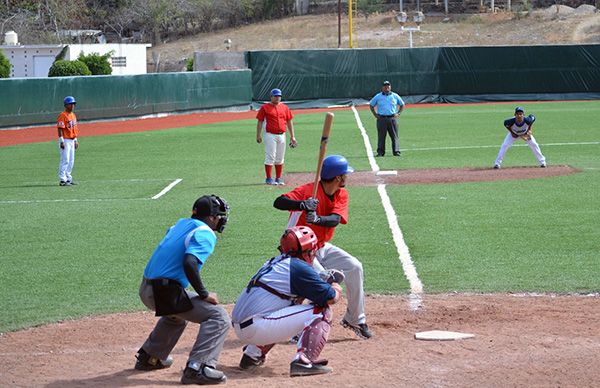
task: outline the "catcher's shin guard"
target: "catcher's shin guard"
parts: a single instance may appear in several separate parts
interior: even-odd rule
[[[330,308],[323,308],[315,307],[315,312],[322,311],[322,318],[317,318],[308,326],[304,328],[298,343],[298,351],[304,353],[311,362],[315,362],[326,344],[330,330],[331,324],[332,313]]]

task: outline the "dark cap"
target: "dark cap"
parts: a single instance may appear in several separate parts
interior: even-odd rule
[[[517,106],[515,109],[515,113],[520,112],[524,112],[524,108],[520,106]]]
[[[193,206],[193,214],[200,218],[211,216],[220,215],[224,216],[228,214],[229,207],[226,201],[222,199],[215,195],[204,195],[196,200]]]
[[[383,83],[384,87],[386,85],[390,85],[392,84],[388,81],[386,79]]]

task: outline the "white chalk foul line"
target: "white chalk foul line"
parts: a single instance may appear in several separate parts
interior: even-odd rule
[[[182,179],[176,179],[167,186],[160,192],[151,198],[152,199],[154,200],[159,198],[161,197],[168,192],[176,185],[182,181]]]
[[[496,145],[480,145],[478,146],[458,146],[438,147],[416,148],[403,148],[402,151],[429,151],[452,150],[472,149],[495,148],[500,148]],[[571,142],[569,143],[540,143],[540,145],[545,147],[550,146],[567,146],[590,145],[600,145],[600,142]],[[525,143],[521,144],[513,144],[512,148],[513,147],[527,147],[529,146]]]
[[[404,273],[410,285],[411,291],[409,298],[409,302],[411,310],[416,310],[422,306],[422,300],[421,295],[423,292],[423,285],[419,278],[408,248],[404,240],[403,235],[398,222],[397,216],[387,193],[385,184],[378,184],[378,190],[387,218],[389,226],[392,232],[393,239],[396,246],[400,261],[402,265]],[[352,109],[354,113],[355,119],[363,137],[364,143],[372,170],[377,173],[380,169],[375,160],[369,139],[363,124],[356,108],[352,105]]]

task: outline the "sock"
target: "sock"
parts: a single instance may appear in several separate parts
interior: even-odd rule
[[[283,164],[279,164],[281,165],[275,165],[276,174],[276,178],[281,178],[283,168]]]
[[[264,165],[265,169],[266,177],[267,179],[271,179],[272,177],[272,165]]]

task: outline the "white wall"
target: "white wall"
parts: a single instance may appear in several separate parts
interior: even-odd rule
[[[2,45],[0,48],[11,63],[11,70],[10,77],[47,77],[49,69],[55,58],[60,52],[64,46],[62,45],[33,45],[29,46],[11,45]]]
[[[75,60],[82,51],[84,55],[95,53],[102,55],[113,51],[111,58],[113,75],[131,75],[147,73],[146,56],[146,49],[152,46],[149,44],[70,44],[64,59],[69,60]],[[60,53],[64,45],[1,45],[0,48],[12,64],[10,77],[46,77],[55,57]]]
[[[146,49],[152,46],[149,44],[70,44],[65,59],[74,60],[83,52],[84,55],[95,53],[102,55],[113,51],[111,56],[112,62],[112,75],[124,75],[147,74]]]

